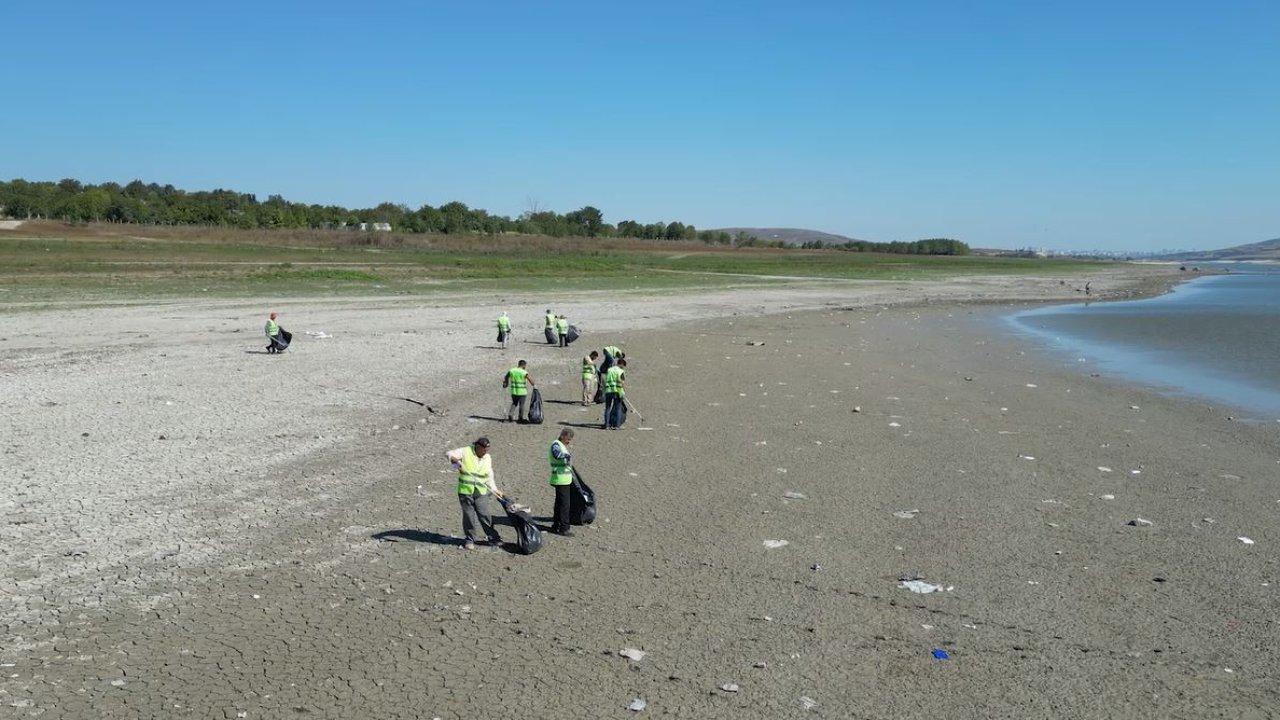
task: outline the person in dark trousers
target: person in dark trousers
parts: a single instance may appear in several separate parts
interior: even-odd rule
[[[570,527],[570,492],[573,476],[570,454],[568,448],[574,436],[573,430],[566,428],[561,431],[557,440],[552,443],[549,452],[550,475],[549,482],[555,493],[553,519],[551,532],[567,537],[573,537]]]
[[[625,369],[628,362],[624,359],[618,359],[616,363],[605,372],[601,381],[603,385],[604,395],[604,421],[603,425],[605,429],[621,429],[621,406],[625,401]]]
[[[508,389],[511,397],[511,404],[508,408],[506,418],[507,422],[511,422],[513,413],[518,410],[518,422],[523,423],[527,422],[526,413],[526,404],[529,388],[535,385],[534,381],[526,369],[527,363],[523,359],[518,361],[518,365],[508,371],[503,381],[503,387]]]
[[[490,492],[500,499],[505,496],[497,489],[492,468],[492,457],[489,453],[490,440],[486,437],[480,437],[472,445],[447,451],[446,458],[458,473],[457,492],[463,516],[462,521],[465,540],[464,548],[470,550],[475,549],[477,540],[476,533],[478,528],[483,529],[489,544],[494,547],[500,546],[501,538],[495,527],[488,507],[487,496]]]
[[[567,341],[569,324],[566,316],[561,315],[556,318],[555,327],[558,339],[558,346],[562,348],[569,346]]]

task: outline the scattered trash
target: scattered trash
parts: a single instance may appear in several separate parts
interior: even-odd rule
[[[1133,475],[1137,475],[1141,474],[1142,471],[1138,469],[1134,469],[1129,472]]]
[[[929,583],[921,579],[912,579],[910,580],[904,580],[900,581],[899,588],[906,589],[917,594],[929,594],[945,590],[942,586]]]
[[[647,702],[642,698],[636,698],[628,705],[627,709],[633,712],[641,712],[647,708]]]
[[[1036,384],[1028,383],[1026,385],[1027,388],[1037,388],[1038,386]]]
[[[307,331],[303,334],[318,339],[326,339],[334,336],[328,334],[323,331]]]
[[[1022,459],[1032,461],[1036,460],[1037,459],[1033,456],[1025,455],[1019,455],[1019,458]]]
[[[934,648],[931,653],[933,658],[937,660],[947,660],[951,657],[944,649]]]
[[[784,540],[764,540],[763,543],[764,547],[771,549],[777,549],[788,545],[790,541]]]
[[[800,696],[799,702],[803,710],[808,711],[812,710],[818,706],[818,702],[807,696]]]
[[[889,422],[889,427],[893,427],[895,428],[900,427],[900,424],[896,422],[891,422],[890,424]]]
[[[647,654],[646,652],[635,648],[628,647],[618,652],[619,656],[624,657],[633,662],[640,662]]]
[[[783,498],[800,500],[807,499],[806,495],[802,493],[794,491],[787,491],[783,493]]]
[[[746,345],[753,346],[761,346],[765,345],[765,341],[749,341]]]
[[[767,663],[763,661],[758,661],[754,663],[753,667],[757,669],[763,669],[767,668]]]
[[[1112,494],[1105,494],[1099,497],[1103,500],[1114,500],[1115,496]]]
[[[719,687],[719,689],[727,693],[735,693],[739,692],[740,688],[738,684],[734,683],[723,683],[717,687]]]
[[[894,516],[901,519],[914,519],[916,515],[920,513],[920,509],[912,509],[910,510],[900,510],[893,513]]]
[[[862,411],[861,407],[859,406],[854,406],[852,410],[853,413],[861,413]]]
[[[1140,407],[1136,405],[1131,405],[1130,408],[1132,410],[1136,410],[1134,411],[1140,410]]]
[[[1252,545],[1256,543],[1250,538],[1243,536],[1239,536],[1241,537],[1237,537],[1237,540],[1246,545]]]
[[[1132,520],[1127,523],[1129,526],[1146,527],[1150,527],[1155,524],[1151,521],[1139,517]]]
[[[1098,466],[1097,469],[1101,472],[1108,473],[1112,472],[1112,468],[1103,466]]]

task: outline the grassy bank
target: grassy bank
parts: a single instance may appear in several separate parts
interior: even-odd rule
[[[786,282],[809,279],[927,279],[969,274],[1068,273],[1098,266],[1084,261],[1010,258],[922,256],[820,251],[715,248],[697,244],[511,236],[485,237],[376,235],[317,231],[242,231],[222,229],[103,226],[79,228],[42,224],[0,234],[0,302],[84,301],[202,296],[226,297],[343,294],[415,294],[482,289],[672,289]]]

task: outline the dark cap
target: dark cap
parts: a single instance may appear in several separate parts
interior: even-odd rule
[[[490,446],[490,440],[486,437],[479,437],[474,443],[474,445],[486,448]]]

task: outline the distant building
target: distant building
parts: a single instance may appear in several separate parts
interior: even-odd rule
[[[388,232],[392,230],[391,223],[383,222],[369,223],[363,222],[358,224],[358,229],[362,231],[383,231]]]

